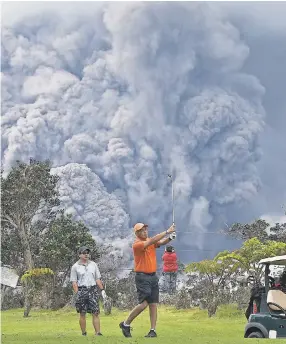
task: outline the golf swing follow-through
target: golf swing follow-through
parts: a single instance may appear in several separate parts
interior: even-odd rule
[[[148,236],[148,225],[143,223],[137,223],[134,227],[134,231],[136,238],[133,244],[133,251],[135,267],[134,269],[135,273],[135,280],[138,298],[138,304],[131,312],[126,320],[121,322],[119,325],[122,330],[123,335],[126,337],[131,337],[130,328],[131,323],[148,305],[149,307],[151,328],[146,337],[156,337],[157,305],[159,302],[159,291],[158,278],[156,274],[157,267],[156,256],[156,248],[166,244],[173,240],[175,232],[175,225],[173,225],[165,231],[150,238]]]
[[[126,337],[131,337],[130,325],[137,316],[149,306],[150,322],[151,327],[149,333],[144,337],[157,337],[156,329],[157,317],[157,305],[159,302],[159,286],[158,282],[159,280],[156,274],[157,268],[156,253],[156,249],[163,245],[165,245],[176,238],[175,230],[174,205],[174,196],[173,181],[172,183],[173,216],[173,223],[167,230],[152,237],[148,237],[148,225],[144,223],[137,223],[134,227],[134,233],[136,237],[132,247],[133,249],[134,261],[135,281],[138,299],[138,305],[132,310],[127,319],[119,324],[123,334]]]

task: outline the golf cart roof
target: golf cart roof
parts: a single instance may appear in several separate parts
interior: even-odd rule
[[[259,264],[264,264],[281,265],[286,265],[286,255],[281,255],[283,256],[278,256],[266,258],[259,261]]]

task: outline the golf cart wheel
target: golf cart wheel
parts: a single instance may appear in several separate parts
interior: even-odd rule
[[[247,338],[264,338],[263,334],[260,332],[251,332],[248,336]]]

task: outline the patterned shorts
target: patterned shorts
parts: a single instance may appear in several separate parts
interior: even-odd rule
[[[99,301],[99,295],[96,287],[92,287],[90,288],[80,288],[78,292],[75,304],[76,311],[79,313],[89,313],[96,314],[96,315],[100,314]]]

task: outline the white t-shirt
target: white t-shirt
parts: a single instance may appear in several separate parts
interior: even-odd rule
[[[89,261],[85,264],[80,261],[78,261],[73,265],[71,269],[70,280],[72,282],[77,282],[78,286],[84,286],[88,287],[96,285],[96,280],[101,278],[101,276],[100,272],[96,263],[92,261]]]

